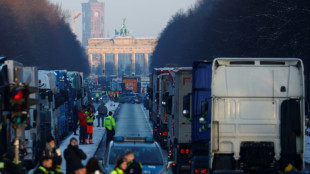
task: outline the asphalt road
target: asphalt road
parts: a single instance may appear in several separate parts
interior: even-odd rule
[[[123,103],[125,104],[120,104],[120,107],[118,111],[114,116],[116,120],[116,135],[114,136],[139,136],[143,137],[148,136],[152,136],[152,130],[148,120],[148,111],[143,108],[143,104],[135,104]],[[103,158],[106,149],[105,146],[105,140],[103,140],[100,145],[95,156],[97,158],[100,160]],[[164,151],[164,157],[167,157],[167,153],[168,152]]]
[[[142,104],[135,104],[123,103],[125,104],[121,104],[120,110],[119,110],[117,115],[115,116],[116,118],[116,135],[114,136],[139,136],[143,137],[148,136],[152,136],[152,130],[147,118],[148,118]]]

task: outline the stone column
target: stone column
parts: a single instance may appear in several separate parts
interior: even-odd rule
[[[93,55],[92,54],[88,54],[88,58],[90,69],[90,74],[94,73],[93,72],[92,65],[93,67]]]
[[[101,70],[104,70],[103,76],[104,75],[106,74],[106,70],[105,66],[106,68],[105,64],[105,60],[106,62],[105,57],[105,53],[101,53],[101,68],[102,66]]]
[[[149,62],[149,57],[148,53],[144,53],[144,75],[147,76],[148,75],[149,65],[148,60]]]
[[[114,74],[118,76],[118,53],[115,53],[114,56]]]
[[[136,73],[135,70],[135,53],[132,53],[131,56],[131,72],[129,73],[134,73],[132,72]]]

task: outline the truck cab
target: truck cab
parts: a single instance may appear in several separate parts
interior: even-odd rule
[[[227,170],[241,170],[247,173],[259,172],[263,173],[283,171],[289,166],[299,171],[304,169],[304,143],[305,139],[304,135],[304,119],[305,111],[304,102],[305,98],[304,89],[303,63],[300,59],[290,58],[218,58],[213,61],[212,70],[212,105],[211,136],[209,160],[209,166],[213,171],[226,169]]]
[[[192,76],[192,91],[191,95],[187,95],[183,100],[185,102],[183,106],[184,107],[183,114],[188,117],[191,121],[192,139],[191,167],[191,173],[206,173],[209,167],[209,152],[211,137],[211,126],[212,100],[211,93],[212,71],[212,62],[206,61],[197,61],[193,63]],[[190,105],[186,104],[190,102]]]

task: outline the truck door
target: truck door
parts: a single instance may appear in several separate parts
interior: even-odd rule
[[[193,94],[192,106],[193,110],[192,125],[192,141],[199,142],[206,142],[210,140],[210,128],[207,126],[211,124],[211,107],[212,109],[211,100],[211,92],[212,66],[212,62],[196,62],[194,63],[193,74],[193,79],[192,84],[193,84],[192,88]],[[205,122],[204,124],[200,123],[202,118],[204,118]]]

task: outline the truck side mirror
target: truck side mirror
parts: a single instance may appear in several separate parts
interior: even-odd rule
[[[201,115],[203,116],[207,115],[208,111],[208,101],[206,100],[204,101],[202,101],[201,104]]]
[[[172,112],[172,98],[173,100],[172,96],[168,96],[167,103],[166,112],[169,114],[173,113]]]
[[[167,169],[169,169],[171,165],[172,165],[176,162],[172,161],[168,161],[167,165]]]
[[[189,118],[190,118],[190,94],[186,94],[188,95],[183,96],[183,112],[182,112],[184,117]]]
[[[203,125],[203,127],[206,127],[207,121],[206,117],[205,117],[208,113],[208,101],[206,100],[202,101],[201,102],[201,117],[199,119],[199,124]]]
[[[158,105],[159,99],[159,93],[156,93],[155,99],[155,103],[157,103]]]

